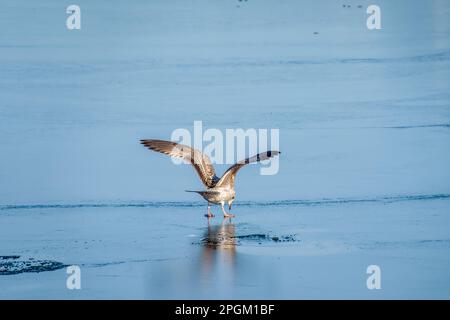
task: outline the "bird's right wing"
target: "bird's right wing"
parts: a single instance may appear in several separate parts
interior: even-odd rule
[[[141,140],[141,144],[152,150],[169,155],[170,156],[184,159],[184,160],[189,162],[193,165],[199,176],[204,185],[208,187],[212,187],[220,179],[216,176],[214,168],[208,156],[204,154],[198,150],[190,147],[186,145],[179,144],[174,142],[161,140],[155,140]]]
[[[227,185],[234,186],[235,177],[239,169],[248,164],[262,161],[267,160],[272,157],[279,155],[281,153],[278,151],[265,151],[267,152],[260,153],[244,160],[239,161],[228,169],[216,184],[216,187],[222,187]]]

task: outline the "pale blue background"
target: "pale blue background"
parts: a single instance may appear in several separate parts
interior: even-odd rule
[[[174,129],[182,127],[192,129],[193,120],[202,120],[206,128],[280,128],[282,156],[278,176],[259,177],[257,167],[241,171],[238,183],[239,200],[286,199],[313,199],[327,197],[374,197],[388,195],[450,193],[450,147],[450,26],[449,1],[381,1],[383,30],[369,31],[366,27],[366,1],[352,2],[352,8],[342,8],[341,2],[315,1],[308,4],[298,1],[197,1],[129,1],[113,5],[106,1],[78,1],[82,11],[82,31],[68,31],[65,26],[67,1],[40,1],[32,4],[26,1],[3,1],[0,13],[0,146],[0,200],[1,204],[128,200],[191,200],[193,195],[182,190],[202,187],[191,168],[173,166],[170,160],[143,149],[137,142],[142,138],[169,138]],[[272,188],[257,188],[263,184]]]

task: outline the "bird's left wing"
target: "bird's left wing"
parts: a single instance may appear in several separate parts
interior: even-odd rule
[[[215,187],[222,187],[227,185],[234,186],[235,177],[239,169],[248,164],[263,161],[278,155],[281,153],[278,151],[265,151],[267,152],[260,153],[256,155],[238,162],[229,168],[223,175],[217,183]]]

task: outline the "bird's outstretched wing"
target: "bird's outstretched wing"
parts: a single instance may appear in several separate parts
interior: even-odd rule
[[[141,140],[141,144],[152,150],[169,155],[169,156],[181,158],[189,162],[193,165],[199,176],[204,185],[208,187],[212,187],[216,184],[219,179],[216,175],[214,169],[208,156],[204,154],[198,150],[190,147],[186,145],[179,144],[174,142],[161,140]]]
[[[217,183],[215,187],[222,187],[228,185],[234,187],[234,183],[235,177],[239,169],[248,164],[263,161],[275,156],[279,155],[281,153],[278,151],[269,151],[260,153],[244,160],[242,160],[231,166],[223,175]]]

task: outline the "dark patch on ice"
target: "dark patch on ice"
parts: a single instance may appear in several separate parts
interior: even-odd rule
[[[267,234],[249,234],[247,235],[241,235],[235,236],[236,239],[241,240],[256,241],[260,242],[264,241],[273,242],[296,242],[297,240],[294,235],[289,235],[275,236]]]
[[[21,257],[17,255],[16,255],[7,255],[3,256],[0,256],[0,260],[8,260],[17,259]]]
[[[30,258],[27,260],[20,259],[20,256],[0,256],[0,275],[8,275],[33,272],[36,273],[57,270],[66,267],[66,265],[60,262],[48,260],[37,260]]]
[[[223,223],[216,225],[209,224],[205,231],[204,236],[198,242],[194,242],[191,244],[212,248],[233,248],[244,243],[256,243],[260,244],[273,242],[277,243],[286,242],[294,242],[298,241],[294,235],[276,235],[264,232],[255,232],[254,228],[245,224],[240,224],[236,225],[230,222],[228,223]]]
[[[193,242],[192,244],[198,245],[202,245],[210,247],[223,247],[238,246],[244,243],[256,243],[260,244],[267,243],[278,243],[295,242],[300,241],[293,235],[282,235],[280,236],[260,233],[239,235],[231,235],[222,232],[218,232],[213,234],[209,234],[200,240],[200,242]]]

